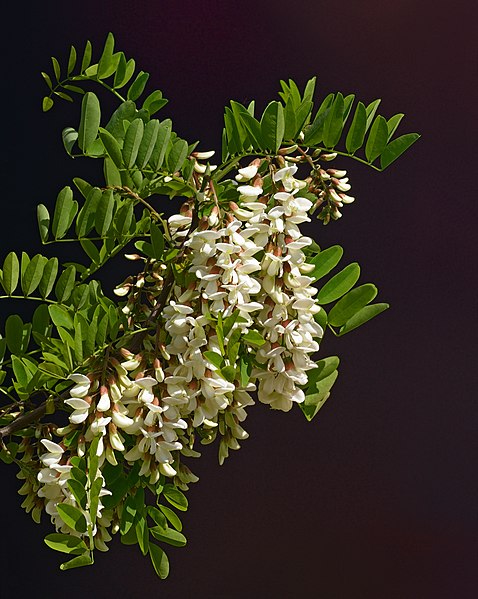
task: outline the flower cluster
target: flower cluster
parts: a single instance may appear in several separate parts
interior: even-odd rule
[[[197,479],[181,461],[181,456],[199,455],[193,449],[196,434],[207,444],[220,435],[219,457],[220,463],[249,436],[242,426],[255,393],[258,400],[278,410],[287,411],[305,399],[303,386],[307,384],[309,371],[316,366],[311,356],[318,350],[323,331],[314,316],[321,310],[315,299],[317,291],[309,274],[315,266],[307,262],[307,249],[313,241],[301,233],[300,225],[308,221],[313,202],[302,194],[309,182],[296,178],[297,166],[289,162],[269,173],[267,184],[260,172],[261,160],[256,159],[249,166],[239,169],[234,183],[235,199],[223,201],[211,190],[205,197],[211,206],[192,231],[193,211],[189,203],[167,221],[173,242],[180,251],[183,276],[173,282],[166,301],[159,312],[155,303],[164,291],[166,265],[153,261],[151,281],[158,291],[150,293],[152,307],[145,312],[156,315],[157,330],[154,348],[150,343],[134,354],[123,347],[116,356],[109,356],[103,371],[71,374],[70,379],[75,383],[63,403],[69,411],[69,424],[55,432],[66,440],[57,444],[49,438],[41,441],[48,452],[40,456],[42,467],[38,475],[37,496],[45,500],[45,509],[58,531],[72,533],[58,509],[59,504],[70,504],[81,510],[88,522],[88,505],[79,505],[69,485],[73,457],[82,458],[95,438],[101,484],[100,499],[110,493],[100,472],[105,464],[140,464],[139,477],[154,486],[162,477],[170,478],[181,489]],[[117,528],[118,514],[113,510],[104,510],[99,499],[97,524],[94,530],[95,543],[100,549]],[[132,315],[139,287],[144,286],[145,276],[140,274],[141,285],[128,284],[125,312]],[[335,172],[334,182],[340,180],[341,172]],[[76,442],[67,441],[74,434]]]

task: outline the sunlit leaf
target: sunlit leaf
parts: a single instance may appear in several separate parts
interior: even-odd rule
[[[63,238],[71,225],[75,217],[78,210],[78,203],[73,198],[73,194],[72,190],[69,186],[65,186],[59,193],[56,201],[52,224],[52,233],[56,240]]]
[[[30,261],[22,276],[21,284],[24,295],[27,296],[31,295],[38,286],[42,278],[44,268],[48,260],[43,256],[37,253]]]
[[[169,561],[167,556],[163,549],[154,543],[149,543],[149,552],[152,564],[159,578],[164,579],[168,577],[169,571]]]
[[[351,289],[358,279],[360,275],[360,266],[356,263],[352,263],[346,267],[329,280],[319,291],[317,298],[317,302],[320,304],[328,304],[340,298]]]
[[[368,161],[371,163],[383,152],[387,143],[388,133],[387,122],[385,118],[379,115],[375,120],[371,127],[365,148],[365,153]]]
[[[101,115],[100,103],[96,95],[92,92],[87,92],[83,97],[81,111],[80,125],[78,131],[78,144],[81,150],[82,150],[86,153],[97,136]]]
[[[147,82],[149,78],[149,73],[144,72],[140,71],[137,76],[133,83],[128,90],[127,99],[134,101],[140,97],[143,92]]]
[[[397,138],[388,144],[383,151],[381,158],[381,169],[385,169],[410,147],[414,143],[420,138],[420,135],[415,133],[410,133]]]
[[[143,137],[144,129],[144,122],[137,117],[129,126],[126,132],[122,153],[125,165],[129,170],[134,166],[140,145]]]
[[[330,311],[328,317],[328,322],[333,326],[340,326],[344,324],[365,306],[371,302],[377,296],[377,289],[375,285],[368,283],[353,289],[341,298]]]
[[[45,544],[56,551],[76,555],[85,553],[88,549],[83,539],[70,535],[57,533],[53,533],[46,536],[44,540]]]
[[[6,257],[4,261],[3,267],[3,271],[2,284],[4,288],[7,295],[13,294],[17,286],[19,278],[20,271],[20,267],[18,258],[15,252],[10,252]]]
[[[368,305],[363,308],[348,320],[341,328],[339,332],[339,336],[347,333],[357,328],[366,322],[370,320],[382,312],[389,308],[389,304],[385,303],[378,303],[374,304]]]

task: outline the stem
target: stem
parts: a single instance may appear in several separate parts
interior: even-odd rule
[[[33,296],[11,295],[1,295],[0,299],[5,299],[9,298],[14,299],[24,299],[37,301],[50,303],[54,304],[58,303],[53,300],[52,300],[45,298]]]

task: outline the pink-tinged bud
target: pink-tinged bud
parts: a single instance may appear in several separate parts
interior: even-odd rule
[[[338,193],[333,188],[329,188],[329,199],[335,204],[340,205],[342,204],[342,200]]]
[[[126,296],[130,291],[131,287],[132,287],[131,284],[126,285],[121,287],[116,287],[113,291],[117,296],[122,297]]]
[[[273,250],[273,255],[276,257],[281,257],[282,255],[282,250],[279,246],[275,246]]]
[[[138,254],[124,254],[124,257],[129,260],[134,261],[139,260],[143,260],[146,259]]]
[[[339,179],[345,176],[347,172],[346,170],[328,169],[327,168],[327,173],[331,175],[331,176]]]
[[[355,198],[351,196],[349,196],[343,193],[340,193],[339,195],[343,204],[349,204],[355,201]]]
[[[283,155],[288,155],[296,151],[299,145],[295,144],[294,145],[286,148],[281,148],[278,153],[282,156]]]
[[[320,158],[325,161],[331,161],[333,160],[337,157],[337,153],[329,153],[327,154],[322,154],[321,153]]]
[[[320,168],[319,173],[322,179],[327,180],[329,180],[331,178],[330,176],[325,170],[321,169]]]
[[[194,152],[190,155],[200,160],[206,160],[210,158],[215,154],[215,153],[214,149],[210,151],[198,152]]]
[[[229,203],[229,207],[232,211],[236,211],[240,208],[239,207],[236,202],[230,201]]]
[[[254,179],[253,183],[253,187],[260,187],[262,193],[263,185],[263,179],[259,176],[258,176]]]

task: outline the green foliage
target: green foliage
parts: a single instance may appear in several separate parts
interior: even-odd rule
[[[167,102],[160,90],[146,91],[150,74],[136,69],[136,62],[117,49],[111,32],[96,55],[89,40],[81,53],[72,45],[64,59],[51,58],[51,73],[41,73],[48,90],[41,103],[45,112],[59,99],[71,102],[80,95],[79,121],[63,129],[62,142],[68,157],[96,159],[102,166],[104,181],[94,184],[78,177],[60,190],[55,201],[43,198],[36,211],[41,244],[74,243],[84,252],[78,262],[61,263],[57,256],[9,252],[3,259],[0,272],[1,298],[33,300],[37,305],[29,323],[12,313],[0,333],[0,426],[5,428],[37,409],[47,418],[62,408],[72,384],[71,374],[95,373],[95,396],[113,374],[125,376],[117,361],[122,352],[134,348],[137,338],[148,359],[160,353],[167,356],[168,333],[155,325],[173,284],[188,289],[197,274],[161,211],[162,202],[179,197],[183,205],[182,213],[194,214],[184,239],[195,229],[209,226],[217,210],[224,216],[237,208],[237,182],[224,177],[246,157],[258,158],[260,182],[267,197],[277,188],[273,173],[286,164],[302,163],[311,168],[308,186],[296,194],[312,201],[316,209],[330,189],[322,165],[336,153],[384,170],[420,137],[414,133],[393,137],[403,117],[402,112],[387,119],[377,113],[380,100],[356,103],[354,94],[331,93],[323,98],[314,111],[315,76],[300,90],[294,80],[281,81],[280,101],[270,101],[256,119],[254,101],[246,106],[232,100],[225,111],[221,162],[213,166],[195,150],[196,145],[176,135],[171,119],[152,118]],[[124,545],[137,545],[143,555],[148,555],[159,578],[167,578],[170,562],[161,545],[181,547],[187,544],[178,513],[188,510],[187,485],[158,471],[148,479],[140,460],[125,458],[119,441],[110,441],[117,428],[111,421],[104,436],[92,430],[64,427],[61,448],[78,450],[67,462],[72,466],[64,488],[71,493],[70,502],[57,502],[58,515],[72,534],[65,534],[65,528],[44,538],[51,549],[73,557],[59,567],[64,570],[93,564],[94,549],[106,550],[101,540],[101,509],[112,511]],[[315,322],[341,337],[387,309],[389,304],[375,303],[377,288],[371,283],[357,285],[361,268],[354,262],[332,274],[344,252],[338,244],[323,250],[314,243],[305,250],[309,271],[303,273],[315,283],[330,275],[318,288]],[[242,326],[248,321],[235,310],[229,316],[206,314],[216,345],[202,347],[202,356],[222,384],[237,382],[245,388],[263,365],[258,356],[269,339],[260,326]],[[339,358],[334,356],[320,360],[309,373],[301,410],[310,421],[323,406],[338,375]],[[235,416],[226,410],[216,419],[194,427],[188,419],[189,446],[183,445],[184,456],[194,455],[192,428],[205,444],[220,436],[220,451],[237,448],[242,431]],[[114,289],[121,298],[115,301],[105,295],[95,275],[114,257],[125,251],[141,270]],[[6,436],[27,439],[34,451],[29,468],[41,468],[38,418]],[[19,457],[25,450],[21,442],[1,440],[0,458],[29,472]],[[119,102],[110,116],[104,113],[101,94],[107,90]],[[54,418],[40,429],[43,436],[60,435]],[[23,504],[38,522],[40,512],[29,494]],[[124,432],[124,446],[132,447],[132,433]],[[327,204],[326,218],[340,218]],[[174,469],[181,470],[180,457],[173,457]],[[90,426],[92,413],[84,413],[86,426]],[[38,489],[38,478],[26,482]],[[343,205],[337,192],[335,208]],[[157,505],[147,505],[153,494]]]

